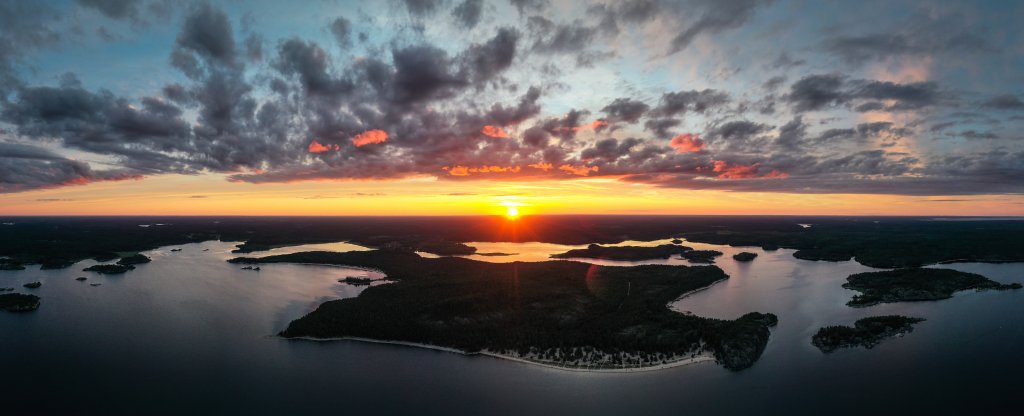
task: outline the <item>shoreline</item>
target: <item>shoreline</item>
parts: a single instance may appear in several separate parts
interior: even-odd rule
[[[499,359],[507,360],[524,364],[563,371],[591,373],[632,373],[656,371],[705,362],[714,361],[714,357],[708,354],[701,354],[694,357],[657,365],[625,368],[596,368],[560,366],[502,354],[486,351],[470,353],[454,348],[404,341],[382,340],[359,337],[338,337],[328,338],[306,337],[285,338],[278,336],[274,336],[287,340],[295,340],[319,342],[353,341],[369,343],[394,345],[418,348],[453,353],[469,357],[476,356],[484,356]]]

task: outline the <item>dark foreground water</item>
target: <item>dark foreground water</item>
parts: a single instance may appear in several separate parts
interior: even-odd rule
[[[794,414],[1022,414],[1020,398],[1024,380],[1024,291],[961,293],[949,300],[854,309],[843,305],[853,293],[839,287],[847,275],[869,269],[855,263],[808,262],[792,258],[791,251],[762,252],[752,264],[738,264],[728,256],[740,249],[696,244],[697,248],[718,248],[728,254],[716,261],[732,278],[673,304],[674,309],[730,319],[749,311],[774,312],[781,318],[764,355],[751,369],[732,373],[711,362],[645,373],[619,374],[568,372],[483,357],[472,357],[407,347],[343,341],[324,343],[279,340],[271,335],[327,299],[356,296],[361,289],[336,282],[344,276],[382,276],[345,268],[301,265],[267,265],[258,273],[226,263],[232,243],[208,242],[145,252],[154,260],[123,276],[102,276],[79,271],[94,263],[88,260],[65,270],[0,272],[0,285],[43,297],[41,309],[27,314],[0,313],[0,414],[223,413],[287,414],[320,411],[336,414],[600,414],[605,415]],[[810,345],[810,336],[822,325],[851,323],[859,317],[897,313],[928,318],[912,333],[870,349],[846,349],[825,355]],[[947,267],[979,273],[1002,282],[1024,282],[1024,264],[960,264]],[[565,246],[503,246],[480,249],[545,256],[545,250],[564,251]],[[23,282],[43,281],[40,289],[22,289]],[[339,244],[313,248],[345,250],[357,247]]]

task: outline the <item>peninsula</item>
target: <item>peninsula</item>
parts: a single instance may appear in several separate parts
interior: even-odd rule
[[[651,247],[641,246],[603,246],[596,244],[591,244],[583,249],[575,249],[567,251],[563,253],[553,254],[549,257],[558,259],[575,258],[586,258],[610,260],[625,261],[636,261],[654,259],[666,259],[674,255],[682,254],[693,249],[689,247],[672,244],[665,244]]]
[[[231,263],[308,263],[342,265],[381,270],[396,283],[369,287],[358,297],[326,302],[307,315],[290,323],[280,335],[287,338],[355,338],[436,346],[468,353],[482,353],[566,368],[593,369],[655,368],[711,355],[727,369],[738,370],[751,366],[763,352],[776,317],[770,314],[750,313],[736,320],[721,320],[681,314],[668,309],[668,304],[681,295],[729,277],[716,266],[684,266],[650,265],[626,267],[597,266],[569,261],[490,263],[455,257],[424,258],[410,252],[377,250],[357,252],[308,252],[257,258],[234,258]]]

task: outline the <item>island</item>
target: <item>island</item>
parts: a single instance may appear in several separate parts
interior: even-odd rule
[[[81,276],[82,277],[78,277],[74,280],[79,281],[86,281],[87,279],[87,277]]]
[[[626,267],[600,266],[571,261],[489,263],[458,257],[425,258],[407,251],[376,250],[355,252],[307,252],[258,258],[234,258],[231,263],[306,263],[350,266],[380,270],[396,283],[367,287],[359,297],[328,301],[309,314],[290,323],[280,334],[283,338],[322,339],[346,338],[431,346],[469,354],[482,354],[563,368],[618,371],[657,368],[713,359],[728,369],[739,370],[751,366],[762,354],[770,334],[769,328],[777,322],[775,315],[752,312],[732,321],[681,314],[668,309],[668,304],[683,294],[729,278],[716,266],[645,265]]]
[[[681,256],[691,262],[696,263],[713,263],[716,257],[723,255],[722,252],[715,250],[691,250],[682,253]]]
[[[131,255],[120,258],[117,264],[125,266],[131,266],[148,263],[152,261],[150,258],[140,253],[135,254]]]
[[[673,244],[667,244],[650,247],[642,246],[603,246],[596,244],[589,244],[587,248],[570,250],[563,253],[553,254],[549,257],[558,259],[571,258],[587,258],[622,261],[637,261],[653,259],[666,259],[676,254],[682,254],[693,249],[692,248]]]
[[[479,253],[475,253],[475,255],[487,257],[494,257],[513,256],[518,254],[519,253],[514,253],[492,252],[485,252],[481,253],[477,252]]]
[[[0,288],[0,292],[3,292],[14,291],[15,289],[11,287],[6,287],[4,288]]]
[[[7,293],[3,294],[0,294],[0,308],[8,312],[24,312],[37,310],[40,305],[40,298],[34,295],[17,293]]]
[[[348,284],[356,286],[370,285],[374,279],[362,277],[347,277],[343,279],[339,279],[339,282]]]
[[[857,320],[853,327],[845,326],[829,326],[821,328],[812,338],[812,344],[823,352],[828,353],[840,348],[862,346],[866,348],[872,348],[885,339],[911,332],[914,324],[924,321],[925,319],[893,315],[864,318]]]
[[[1019,289],[1023,286],[1018,283],[1002,284],[977,274],[948,269],[928,268],[907,268],[884,271],[859,273],[849,276],[843,287],[861,292],[860,296],[856,295],[846,305],[853,307],[864,307],[884,303],[907,301],[927,301],[951,298],[955,292],[972,289],[977,290],[998,290]]]
[[[758,254],[751,252],[740,252],[732,256],[734,260],[742,262],[749,262],[754,260],[758,255]]]
[[[90,271],[102,274],[122,274],[135,269],[135,267],[131,265],[113,264],[101,264],[88,267],[83,269],[83,271]]]
[[[32,282],[24,284],[23,287],[31,289],[35,289],[41,287],[42,283],[38,281],[34,282]]]

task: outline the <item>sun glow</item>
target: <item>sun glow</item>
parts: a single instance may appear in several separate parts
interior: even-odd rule
[[[520,214],[518,208],[514,206],[510,206],[506,208],[505,216],[509,219],[516,219]]]

